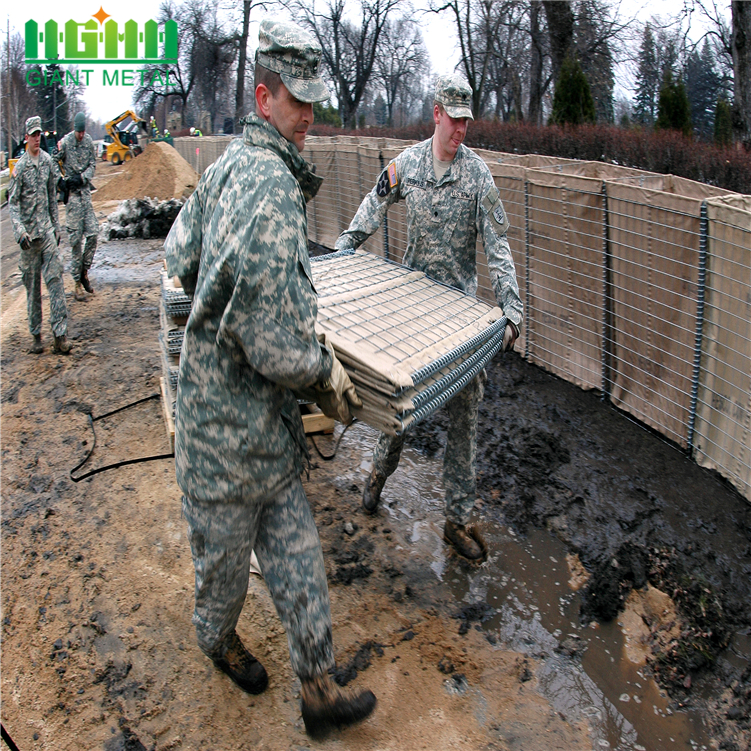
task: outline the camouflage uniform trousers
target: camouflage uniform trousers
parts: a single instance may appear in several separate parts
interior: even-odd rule
[[[27,293],[27,311],[30,333],[34,336],[41,334],[42,319],[42,297],[41,280],[44,279],[49,294],[50,304],[50,323],[54,336],[59,337],[67,335],[67,309],[63,279],[63,261],[52,230],[49,230],[44,237],[33,240],[28,251],[21,248],[19,266]]]
[[[71,247],[71,275],[76,283],[81,282],[81,276],[88,271],[92,264],[97,244],[98,224],[91,200],[90,195],[80,192],[74,192],[70,196],[66,211],[66,226]],[[85,237],[85,242],[81,242]]]
[[[290,657],[294,671],[302,680],[321,675],[334,665],[330,604],[323,556],[319,537],[301,481],[296,478],[276,494],[261,500],[199,503],[183,495],[183,513],[188,523],[189,538],[195,569],[195,608],[193,617],[199,646],[209,657],[237,624],[247,593],[251,552],[255,552],[278,614],[287,634]]]
[[[487,377],[484,370],[446,404],[449,420],[446,448],[444,454],[443,475],[445,494],[445,517],[454,524],[467,525],[476,499],[476,474],[477,430],[479,406],[482,400]],[[404,437],[380,434],[373,455],[373,468],[377,476],[384,481],[396,470],[404,443]]]

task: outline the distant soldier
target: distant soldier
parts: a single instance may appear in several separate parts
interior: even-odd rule
[[[10,181],[9,196],[9,211],[15,239],[21,247],[19,266],[27,293],[27,309],[29,328],[34,340],[29,352],[36,354],[43,353],[41,333],[42,317],[42,301],[41,280],[43,277],[50,297],[50,321],[54,337],[53,351],[62,354],[69,354],[71,347],[67,340],[67,314],[63,278],[63,261],[58,247],[61,237],[56,194],[57,172],[53,159],[40,148],[41,134],[41,117],[35,116],[26,120],[27,149],[16,164]]]
[[[90,186],[94,176],[96,167],[96,152],[92,138],[85,132],[86,122],[84,113],[78,112],[74,119],[74,131],[70,132],[60,141],[58,157],[65,174],[65,179],[69,195],[67,206],[66,223],[71,250],[71,274],[75,283],[74,297],[78,300],[85,300],[84,290],[89,293],[94,292],[88,277],[88,271],[92,264],[97,244],[98,224],[92,203]]]
[[[435,129],[433,137],[405,150],[388,164],[370,193],[363,200],[349,227],[336,241],[337,250],[357,248],[379,228],[390,205],[404,199],[407,208],[408,240],[404,263],[439,281],[474,295],[477,289],[476,244],[478,236],[482,239],[495,296],[508,321],[503,342],[504,351],[512,347],[519,333],[523,311],[513,262],[507,238],[508,220],[487,164],[463,144],[471,114],[472,89],[456,75],[440,77],[436,85],[433,110]],[[462,557],[478,561],[484,554],[482,547],[466,528],[475,501],[477,429],[479,405],[482,400],[485,376],[483,371],[448,403],[449,427],[444,459],[444,483],[446,496],[444,538]],[[386,479],[397,469],[404,438],[381,434],[374,451],[372,472],[366,483],[363,498],[364,509],[371,514],[376,512]]]

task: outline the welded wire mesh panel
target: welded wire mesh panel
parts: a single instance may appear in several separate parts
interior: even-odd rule
[[[667,195],[651,196],[630,186],[608,185],[610,246],[612,254],[612,289],[611,398],[614,403],[656,429],[683,447],[687,446],[693,358],[697,323],[697,290],[700,235],[700,202]],[[677,208],[659,205],[659,201],[673,205]]]
[[[325,291],[319,297],[318,328],[332,336],[337,349],[341,348],[352,360],[358,359],[380,373],[397,390],[414,385],[422,373],[469,343],[479,346],[506,323],[501,310],[490,306],[455,289],[431,280],[422,273],[398,266],[363,251],[358,251],[348,256],[320,257],[312,265],[315,286]],[[344,290],[352,269],[358,280],[368,278],[365,269],[372,268],[371,276],[382,281],[368,285],[356,280],[352,290],[327,295],[327,290]]]
[[[751,498],[751,198],[738,196],[735,200],[708,201],[709,239],[701,361],[695,429],[693,438],[694,456],[700,465],[721,471],[747,498]]]
[[[190,313],[192,302],[191,298],[184,292],[182,288],[175,285],[174,281],[167,273],[165,269],[162,269],[160,279],[163,305],[167,315],[176,318],[183,317],[187,317]]]
[[[529,292],[526,322],[529,360],[585,388],[600,388],[602,383],[602,321],[603,299],[603,200],[600,181],[542,173],[535,174],[528,182],[529,244]]]

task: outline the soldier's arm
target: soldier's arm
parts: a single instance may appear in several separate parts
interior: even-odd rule
[[[305,233],[303,198],[290,177],[288,181],[270,181],[252,191],[237,190],[248,197],[246,203],[239,195],[234,227],[227,233],[225,242],[235,244],[231,256],[239,259],[231,299],[224,312],[217,339],[234,341],[240,345],[250,366],[270,381],[292,389],[302,389],[328,378],[332,367],[332,356],[317,340],[315,332],[316,300],[312,282]]]
[[[203,196],[206,183],[205,179],[207,170],[196,189],[181,209],[170,230],[164,244],[168,273],[179,278],[184,291],[191,296],[195,293],[200,265],[203,236]]]
[[[478,203],[478,232],[482,237],[492,285],[497,302],[508,319],[519,329],[523,318],[523,304],[520,297],[514,262],[507,237],[508,219],[497,189],[488,170],[482,183]]]
[[[57,199],[57,182],[58,176],[54,160],[51,160],[49,170],[47,189],[49,213],[54,229],[59,233],[61,232],[59,221]]]
[[[17,164],[10,179],[9,190],[9,210],[15,241],[20,244],[21,238],[27,232],[22,220],[20,206],[20,199],[22,191],[23,173],[23,166],[19,172]]]
[[[354,249],[359,247],[371,236],[377,231],[382,222],[389,207],[399,199],[399,180],[397,160],[392,160],[382,173],[373,189],[366,195],[347,229],[340,235],[335,244],[336,250]]]
[[[96,167],[96,157],[94,144],[92,139],[90,142],[91,149],[90,147],[90,160],[88,165],[81,174],[82,178],[90,184],[94,178]]]

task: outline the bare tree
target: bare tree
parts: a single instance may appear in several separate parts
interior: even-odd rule
[[[557,82],[562,65],[567,56],[574,51],[574,38],[575,18],[572,3],[555,0],[542,0],[547,22],[553,73],[553,80]]]
[[[461,54],[461,66],[468,82],[473,91],[472,113],[476,117],[480,117],[485,99],[487,82],[494,52],[494,42],[506,22],[506,18],[516,4],[513,0],[430,0],[430,11],[437,13],[446,12],[452,16],[459,43]]]
[[[394,112],[397,101],[409,100],[409,90],[413,88],[415,83],[421,80],[429,68],[429,59],[420,28],[418,24],[410,14],[387,20],[382,33],[382,40],[376,58],[376,71],[378,81],[384,89],[387,114],[387,124],[391,127],[394,123]]]
[[[322,3],[315,0],[292,0],[288,6],[300,23],[311,31],[323,49],[322,60],[328,77],[333,86],[344,128],[355,128],[357,112],[373,74],[383,31],[391,13],[404,0],[359,0],[358,12],[349,15],[346,0],[326,0]],[[357,22],[349,19],[355,15],[359,16]]]
[[[529,13],[530,55],[528,121],[535,125],[541,125],[543,118],[543,97],[549,85],[550,79],[543,81],[544,69],[547,46],[547,37],[542,26],[541,17],[542,4],[541,0],[531,0]]]
[[[751,6],[744,2],[733,0],[731,4],[732,24],[732,51],[734,75],[733,125],[741,140],[746,148],[751,148]]]
[[[3,63],[0,84],[5,101],[6,109],[3,120],[8,141],[4,144],[11,154],[14,145],[21,142],[25,133],[25,122],[28,117],[37,114],[37,97],[32,88],[28,86],[25,77],[26,72],[24,39],[19,33],[13,33],[3,44],[2,55]]]

